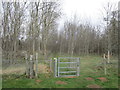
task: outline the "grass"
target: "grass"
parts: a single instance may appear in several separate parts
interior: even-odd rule
[[[5,69],[2,70],[2,73],[6,75],[15,74],[24,74],[26,69],[26,64],[25,63],[23,64],[17,64],[11,65]],[[38,68],[39,66],[38,71],[43,73],[47,72],[46,67],[47,69],[47,65],[43,63],[41,65],[39,62],[38,66]],[[4,76],[4,75],[3,74],[3,76]]]
[[[102,65],[98,64],[101,62],[102,58],[103,57],[97,56],[84,56],[80,57],[80,76],[76,78],[66,78],[62,77],[56,78],[51,76],[47,74],[39,74],[39,78],[35,79],[29,79],[27,78],[23,75],[9,74],[11,75],[3,75],[3,79],[2,86],[4,88],[87,88],[87,86],[92,84],[96,84],[102,87],[103,88],[117,88],[118,86],[118,81],[117,68],[114,68],[114,65],[108,67],[107,70],[107,75],[104,75],[104,71],[101,69],[99,70],[95,67],[100,66]],[[103,82],[96,78],[98,78],[99,77],[104,77],[108,80],[105,82]],[[56,81],[63,81],[67,83],[68,84],[62,84],[64,85],[59,84],[56,84]],[[95,79],[90,81],[85,79],[86,78],[89,77]],[[113,62],[117,62],[117,61],[113,59],[115,58],[112,59]],[[41,80],[41,82],[36,82],[36,80]]]

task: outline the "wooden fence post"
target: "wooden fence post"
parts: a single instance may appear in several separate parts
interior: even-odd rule
[[[26,53],[25,57],[26,63],[26,76],[29,76],[29,66],[28,59],[28,55]]]
[[[104,57],[104,70],[105,76],[107,74],[106,69],[106,61],[105,54],[103,55]]]
[[[53,72],[52,67],[52,59],[50,59],[50,71]]]
[[[108,58],[108,63],[110,63],[110,52],[108,50],[108,55],[107,60]]]
[[[33,55],[30,55],[30,65],[29,63],[30,67],[30,78],[33,78],[34,76],[34,66],[33,59]]]
[[[36,67],[35,76],[38,77],[38,53],[36,53]]]

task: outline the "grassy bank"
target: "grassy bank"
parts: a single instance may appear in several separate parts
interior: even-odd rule
[[[84,56],[80,57],[80,75],[79,77],[71,78],[56,78],[51,76],[47,74],[39,74],[39,78],[35,79],[29,79],[27,78],[23,75],[11,75],[13,74],[7,75],[3,75],[3,80],[2,84],[3,88],[89,88],[96,85],[100,87],[101,88],[116,88],[118,87],[118,83],[117,64],[116,64],[117,62],[118,61],[113,58],[112,58],[111,62],[115,62],[115,64],[107,65],[107,75],[104,75],[104,70],[101,68],[102,64],[100,64],[102,60],[102,57],[98,56]],[[61,82],[63,83],[56,83],[58,82],[62,81]]]

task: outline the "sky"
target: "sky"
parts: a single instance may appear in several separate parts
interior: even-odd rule
[[[118,5],[117,4],[120,0],[60,0],[62,1],[61,4],[61,9],[64,15],[62,15],[62,17],[60,19],[60,26],[58,27],[62,27],[65,20],[68,19],[69,19],[74,16],[75,13],[78,19],[79,17],[80,21],[82,18],[83,23],[85,21],[89,21],[94,25],[98,25],[102,22],[103,18],[103,17],[102,13],[104,12],[103,7],[107,5],[107,2],[111,2],[109,3],[114,4]]]
[[[101,23],[102,21],[103,23],[103,16],[105,16],[101,14],[104,12],[103,7],[107,5],[107,2],[111,2],[109,3],[118,5],[118,3],[120,0],[60,0],[61,6],[61,10],[62,14],[61,17],[58,22],[59,24],[59,28],[57,29],[62,29],[60,28],[64,26],[63,25],[65,21],[65,20],[70,19],[76,14],[77,18],[82,22],[84,23],[86,21],[90,22],[93,25],[100,25]],[[43,1],[41,0],[29,0],[32,1]],[[44,0],[47,1],[58,1],[56,0]],[[11,0],[2,0],[5,1],[13,1]],[[20,1],[28,1],[26,0],[17,0]]]

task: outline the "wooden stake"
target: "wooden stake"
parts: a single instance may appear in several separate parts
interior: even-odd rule
[[[110,63],[110,53],[108,49],[108,58],[107,56],[108,60],[108,63]]]
[[[35,74],[37,78],[38,76],[38,53],[36,53],[36,69]]]
[[[28,58],[27,54],[25,55],[26,65],[26,75],[29,76],[29,69]]]
[[[50,59],[50,71],[53,72],[52,69],[52,59]]]
[[[106,69],[106,61],[105,54],[103,55],[104,57],[104,70],[105,76],[107,74]]]
[[[33,55],[30,55],[30,78],[33,78],[34,76],[34,64],[32,58],[33,60]]]

